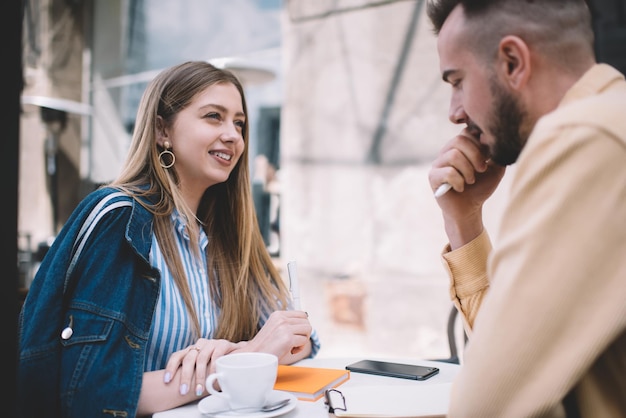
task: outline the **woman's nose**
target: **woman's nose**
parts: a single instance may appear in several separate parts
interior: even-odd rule
[[[225,128],[221,135],[221,139],[226,142],[234,142],[242,138],[242,134],[238,128],[234,125],[230,125],[226,127]]]

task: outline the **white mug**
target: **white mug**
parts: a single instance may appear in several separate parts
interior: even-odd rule
[[[272,354],[257,352],[247,352],[243,353],[235,353],[223,356],[216,360],[216,372],[208,376],[206,380],[207,391],[213,396],[218,396],[226,400],[231,409],[242,408],[259,408],[263,407],[272,391],[277,378],[278,358]],[[213,388],[216,380],[219,384],[221,392]]]

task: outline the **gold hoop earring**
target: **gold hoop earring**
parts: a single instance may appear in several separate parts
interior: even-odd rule
[[[175,156],[172,151],[170,151],[171,146],[169,142],[165,140],[164,145],[163,145],[165,149],[159,154],[158,159],[159,157],[159,162],[162,168],[167,169],[171,168],[174,165],[175,161]],[[171,160],[168,164],[163,159],[167,158]]]

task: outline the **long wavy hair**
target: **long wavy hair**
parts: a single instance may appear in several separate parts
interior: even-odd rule
[[[120,175],[109,185],[126,191],[154,215],[154,233],[186,306],[193,320],[195,333],[199,336],[199,320],[192,302],[193,298],[175,241],[171,214],[176,210],[185,218],[191,240],[197,244],[201,226],[209,237],[207,249],[207,276],[212,296],[220,310],[218,325],[214,338],[225,339],[235,342],[251,339],[258,331],[259,320],[263,310],[273,311],[287,306],[287,289],[267,250],[258,225],[252,197],[248,161],[248,117],[243,130],[244,150],[227,181],[210,187],[204,192],[196,215],[186,204],[179,189],[176,165],[166,170],[159,162],[159,153],[164,150],[157,144],[157,116],[161,117],[167,124],[171,124],[179,112],[187,107],[197,94],[214,84],[229,83],[237,88],[241,96],[243,110],[247,116],[247,109],[243,87],[234,74],[203,61],[190,61],[166,69],[154,78],[146,89],[140,102],[129,152]],[[196,217],[203,223],[199,226]]]

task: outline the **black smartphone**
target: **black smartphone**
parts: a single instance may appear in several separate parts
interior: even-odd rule
[[[422,366],[398,363],[382,361],[366,360],[362,360],[345,367],[352,372],[365,373],[386,376],[417,380],[425,380],[435,375],[439,372],[439,369],[435,367]]]

